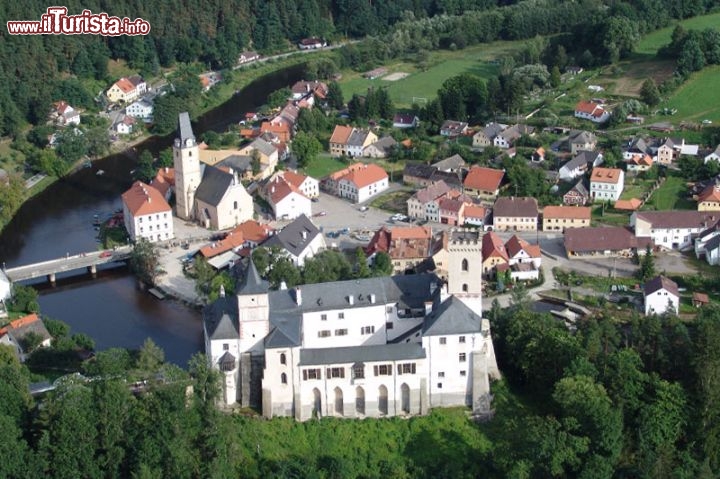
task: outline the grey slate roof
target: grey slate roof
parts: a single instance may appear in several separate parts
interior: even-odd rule
[[[257,150],[264,155],[269,156],[273,154],[277,149],[270,143],[261,138],[256,138],[249,146]]]
[[[483,132],[488,139],[492,141],[494,138],[506,128],[506,126],[501,124],[495,123],[494,122],[487,125],[483,130]]]
[[[643,287],[644,294],[647,295],[651,294],[661,289],[664,289],[675,296],[679,296],[679,291],[677,283],[664,276],[660,275],[646,282]]]
[[[441,285],[439,278],[433,274],[417,274],[415,275],[401,275],[389,277],[382,277],[314,284],[307,284],[300,287],[302,300],[300,306],[296,305],[294,289],[271,291],[269,296],[271,317],[273,313],[293,313],[366,307],[370,304],[371,294],[375,294],[375,304],[397,303],[399,309],[415,309],[424,308],[425,301],[439,301]],[[353,305],[349,305],[349,295],[353,295]],[[430,294],[433,282],[436,286]]]
[[[208,204],[213,206],[217,206],[226,193],[228,189],[232,184],[233,179],[233,175],[225,172],[213,166],[205,165],[203,177],[195,193],[195,198]]]
[[[392,151],[397,145],[397,141],[390,136],[386,136],[368,146],[373,146],[379,150],[385,152],[386,154]]]
[[[238,313],[238,305],[236,296],[228,296],[219,298],[211,304],[205,307],[202,314],[204,323],[208,337],[212,340],[228,339],[229,340],[239,338]]]
[[[264,245],[268,247],[276,245],[285,249],[293,256],[298,257],[320,232],[318,228],[313,224],[307,216],[303,214],[289,224],[278,233],[268,239]]]
[[[424,359],[426,355],[422,345],[418,343],[404,343],[400,344],[391,344],[335,348],[309,349],[301,349],[299,365],[302,366],[351,363],[362,362],[374,362],[404,360],[411,360]]]
[[[239,172],[243,172],[248,171],[252,169],[252,157],[247,155],[231,155],[216,164],[216,166],[223,166],[231,168]]]
[[[456,170],[466,165],[465,160],[458,154],[456,154],[451,156],[432,164],[436,168],[441,171],[451,171]]]
[[[597,137],[592,133],[587,131],[581,130],[583,131],[574,131],[570,133],[569,138],[569,143],[592,143],[597,141]]]
[[[249,295],[267,293],[269,289],[269,285],[267,281],[264,280],[260,277],[251,255],[248,264],[244,272],[243,279],[237,284],[236,293]]]
[[[347,141],[347,146],[362,146],[369,133],[368,131],[356,129],[353,129],[351,134]]]
[[[717,235],[712,238],[706,242],[704,248],[706,252],[709,252],[718,249],[720,246],[720,235]]]
[[[195,141],[195,137],[192,130],[189,114],[188,112],[181,112],[179,115],[179,135],[182,142],[184,144],[186,139],[190,139]]]
[[[292,347],[301,345],[301,315],[296,312],[287,313],[271,314],[270,321],[272,328],[265,340],[265,348],[271,348]]]
[[[439,306],[436,311],[426,317],[424,322],[423,331],[423,336],[431,336],[470,333],[479,333],[481,330],[481,317],[477,314],[458,298],[451,296]]]
[[[429,179],[438,170],[433,166],[425,164],[419,164],[407,163],[404,167],[403,174],[404,176],[408,176],[420,178]]]

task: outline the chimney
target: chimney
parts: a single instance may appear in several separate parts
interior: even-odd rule
[[[301,307],[302,303],[301,287],[296,287],[295,290],[295,294],[296,304]]]
[[[353,295],[349,295],[348,298],[348,303],[351,305],[355,304],[354,303],[354,297]]]
[[[219,297],[224,298],[226,294],[225,295],[225,290],[224,285],[221,284],[219,292]]]
[[[369,298],[371,304],[375,304],[376,298],[375,294],[371,294],[370,293]]]
[[[307,231],[303,231],[301,234],[303,239],[307,239]]]
[[[287,285],[285,281],[281,281],[280,286],[280,290],[287,290]]]

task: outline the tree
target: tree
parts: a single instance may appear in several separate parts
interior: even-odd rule
[[[137,368],[145,372],[153,373],[156,372],[165,361],[164,351],[154,343],[153,339],[147,338],[140,349],[137,361]]]
[[[273,92],[268,96],[267,103],[270,108],[276,108],[284,106],[287,103],[288,99],[292,97],[292,91],[287,87],[280,89]]]
[[[372,269],[373,276],[388,276],[392,274],[393,270],[393,266],[392,261],[390,257],[387,253],[383,252],[379,252],[374,255],[371,269]]]
[[[697,326],[693,359],[695,378],[694,385],[697,390],[697,399],[699,403],[697,436],[711,468],[716,471],[720,465],[720,308],[713,306],[709,308],[701,308],[696,320]]]
[[[365,278],[370,277],[372,272],[367,262],[367,257],[364,250],[360,247],[357,247],[355,254],[355,277],[360,278]]]
[[[11,303],[11,307],[14,311],[26,313],[35,313],[39,312],[38,293],[34,288],[17,284],[13,286],[13,293]]]
[[[644,81],[641,89],[640,94],[642,101],[648,105],[648,106],[653,107],[660,103],[661,100],[660,93],[655,82],[652,78],[649,78]]]
[[[344,107],[344,102],[343,93],[341,88],[338,82],[332,81],[328,86],[328,91],[327,100],[330,107],[340,110]]]
[[[322,150],[322,146],[315,136],[304,132],[300,130],[295,137],[292,143],[292,150],[297,158],[299,166],[304,167],[311,163]]]
[[[63,133],[58,136],[56,149],[57,155],[66,163],[66,168],[76,162],[85,155],[87,154],[88,145],[84,134],[83,134],[77,129],[66,129]]]
[[[253,150],[251,154],[251,170],[254,177],[259,174],[261,170],[261,153],[257,150]]]
[[[195,288],[198,294],[205,296],[209,294],[212,281],[216,274],[214,269],[205,258],[197,257],[193,263],[193,274],[195,281]]]
[[[106,154],[110,148],[110,140],[108,135],[106,125],[101,125],[88,129],[85,134],[87,143],[87,154],[94,158],[98,158]]]
[[[134,174],[135,179],[142,181],[148,184],[153,180],[156,174],[155,168],[153,164],[153,159],[152,155],[149,150],[144,150],[140,155],[138,161]]]
[[[158,166],[163,168],[167,167],[170,168],[174,166],[173,152],[171,148],[166,148],[160,152],[158,160]]]
[[[646,248],[645,254],[641,260],[639,269],[638,274],[639,279],[643,281],[647,281],[653,278],[657,275],[655,268],[654,258],[651,247],[648,245]]]
[[[147,285],[154,285],[156,280],[159,275],[164,274],[160,267],[159,260],[159,255],[155,246],[145,238],[141,238],[135,243],[130,259],[130,267],[141,282]]]
[[[561,76],[560,71],[558,65],[554,65],[551,70],[550,73],[550,83],[553,88],[556,88],[560,86],[561,82]]]

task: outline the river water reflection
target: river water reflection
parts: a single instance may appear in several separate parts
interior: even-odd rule
[[[203,350],[200,313],[175,301],[159,301],[137,289],[135,280],[124,267],[100,273],[96,279],[58,275],[57,287],[39,284],[41,313],[68,323],[74,332],[86,333],[95,339],[98,350],[113,347],[138,348],[148,336],[166,352],[166,359],[183,367],[194,353]],[[0,259],[7,268],[96,249],[93,215],[108,215],[121,207],[120,194],[130,186],[136,155],[148,148],[154,155],[170,145],[175,135],[150,139],[136,147],[135,151],[110,156],[93,163],[92,168],[86,168],[56,183],[26,203],[0,236]],[[272,91],[290,85],[301,78],[303,66],[295,66],[265,76],[252,83],[224,104],[201,117],[193,126],[196,136],[211,129],[220,132],[241,119],[245,112],[258,108]],[[97,176],[97,170],[103,170],[104,174]]]

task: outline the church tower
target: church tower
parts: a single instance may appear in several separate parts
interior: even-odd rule
[[[181,112],[179,116],[178,136],[175,140],[173,146],[173,152],[175,176],[176,214],[180,218],[188,220],[194,219],[194,199],[195,191],[199,185],[202,178],[199,157],[199,149],[192,130],[188,112]]]
[[[482,233],[476,230],[455,228],[449,231],[448,246],[448,279],[447,292],[461,299],[472,309],[479,307],[482,311]]]
[[[262,280],[251,258],[242,281],[237,289],[239,333],[239,349],[240,353],[250,352],[254,354],[262,353],[264,348],[263,341],[269,332],[269,303],[268,294],[269,286],[267,281]]]

